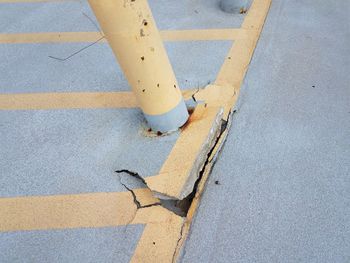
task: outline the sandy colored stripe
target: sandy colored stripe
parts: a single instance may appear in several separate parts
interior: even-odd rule
[[[246,41],[235,43],[229,53],[228,57],[235,55],[242,65],[236,64],[230,60],[225,62],[220,72],[215,84],[223,86],[211,86],[207,93],[204,93],[200,96],[209,100],[214,97],[214,98],[210,104],[218,104],[220,101],[216,95],[221,94],[222,104],[226,106],[226,114],[234,105],[238,95],[241,83],[244,77],[246,71],[243,67],[244,64],[247,68],[248,67],[265,20],[272,0],[255,0],[252,5],[243,23],[243,27],[247,29],[250,28],[256,32],[252,32],[249,39],[253,40],[246,45]],[[204,190],[206,181],[210,174],[210,172],[214,163],[212,160],[217,154],[227,135],[228,131],[227,129],[222,135],[216,147],[209,158],[211,160],[203,174],[202,180],[199,183],[197,191],[187,215],[187,221],[184,227],[183,232],[184,240],[188,234],[190,226],[200,202],[201,196]],[[228,68],[232,70],[238,69],[242,75],[238,74],[231,78],[232,71],[230,72]],[[221,88],[222,90],[218,92],[213,90],[215,89]],[[250,50],[243,50],[244,46]],[[226,100],[225,101],[225,97],[230,99]]]
[[[101,108],[136,108],[138,105],[135,95],[131,92],[79,92],[73,93],[68,92],[66,93],[39,93],[17,94],[0,94],[0,110],[28,110],[51,109],[78,109]],[[182,93],[185,99],[190,98],[194,91],[190,90],[184,90]]]
[[[86,42],[92,42],[96,41],[101,38],[101,32],[42,32],[40,33],[18,33],[0,34],[0,43],[5,44],[37,43],[63,43]],[[206,30],[183,30],[169,31],[171,30],[159,31],[164,41],[184,41],[207,40],[233,40],[239,37],[246,37],[241,31],[241,29],[210,29]],[[107,39],[102,39],[99,43],[105,43]]]
[[[34,2],[32,3],[39,2],[64,2],[75,1],[79,1],[77,0],[0,0],[0,4],[3,3],[29,3]]]
[[[96,108],[133,108],[137,107],[137,102],[133,92],[99,92],[95,93],[91,92],[79,92],[77,93],[40,93],[18,94],[0,94],[0,110],[23,110],[46,109],[73,109]]]
[[[49,229],[57,229],[87,227],[94,227],[115,226],[124,225],[131,221],[136,210],[132,197],[127,191],[120,193],[99,193],[89,194],[69,195],[7,198],[0,198],[0,231],[38,230]]]
[[[5,44],[10,44],[31,43],[44,43],[77,42],[92,42],[96,41],[101,37],[101,33],[97,32],[47,32],[43,33],[18,33],[0,34],[0,43]],[[103,38],[100,42],[107,42]]]
[[[145,224],[149,220],[153,222],[159,222],[158,217],[154,216],[160,213],[159,220],[167,219],[164,209],[158,212],[152,211],[147,215],[147,210],[137,216],[137,220],[133,221],[135,218],[137,209],[130,192],[111,192],[109,193],[96,193],[65,195],[41,196],[18,197],[8,198],[0,198],[0,232],[9,231],[37,230],[75,228],[88,227],[98,227],[117,226],[130,224]],[[135,189],[134,191],[138,199],[142,205],[146,205],[158,202],[152,195],[148,189]]]
[[[149,223],[146,225],[142,235],[138,243],[132,258],[130,262],[134,263],[141,262],[145,263],[164,262],[176,262],[172,259],[174,258],[174,253],[177,249],[178,241],[181,237],[181,233],[182,229],[185,219],[180,217],[174,214],[169,217],[167,221],[159,223]]]

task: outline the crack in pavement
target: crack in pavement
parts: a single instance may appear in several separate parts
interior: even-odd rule
[[[147,187],[147,185],[144,179],[136,172],[131,171],[126,169],[123,169],[119,170],[114,171],[119,174],[121,173],[125,173],[129,175],[142,181],[142,183],[146,185]]]
[[[123,183],[119,174],[118,173],[119,180],[121,185],[123,185],[125,189],[129,191],[131,194],[133,198],[133,202],[134,202],[138,210],[139,209],[145,208],[149,207],[163,205],[159,202],[158,202],[151,204],[145,205],[141,205],[140,201],[138,201],[137,197],[134,191],[125,184]],[[119,173],[126,173],[133,176],[134,177],[143,181],[142,177],[140,176],[136,173],[126,170],[119,170],[114,172]]]
[[[185,214],[182,216],[178,214],[172,209],[166,206],[160,202],[143,206],[137,198],[135,192],[123,183],[120,176],[121,173],[125,173],[139,180],[146,186],[147,186],[145,181],[138,173],[125,169],[115,171],[118,175],[121,184],[132,194],[134,202],[137,208],[134,217],[130,222],[134,220],[137,210],[140,209],[155,206],[161,206],[183,218],[183,222],[172,258],[172,263],[176,262],[178,253],[181,246],[183,242],[181,242],[185,236],[184,230],[186,226],[191,226],[188,224],[186,224],[188,219],[188,212],[195,198],[198,199],[203,188],[199,188],[200,183],[208,169],[209,169],[209,174],[215,163],[216,159],[224,144],[226,140],[228,130],[232,121],[232,116],[238,111],[235,109],[231,109],[228,113],[226,118],[221,118],[221,126],[219,134],[216,138],[215,142],[207,154],[207,156],[204,164],[199,172],[198,171],[199,175],[194,185],[193,190],[187,197],[181,200],[173,200],[177,202],[176,203],[175,207],[179,207]]]
[[[180,233],[180,237],[178,238],[174,252],[172,258],[172,263],[174,263],[174,262],[176,259],[176,255],[178,251],[180,243],[181,239],[182,241],[183,236],[183,232],[186,222],[184,221],[181,227]]]

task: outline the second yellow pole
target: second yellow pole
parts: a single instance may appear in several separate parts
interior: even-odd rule
[[[116,57],[127,79],[152,130],[164,132],[175,130],[184,124],[187,120],[189,116],[180,90],[157,27],[148,4],[147,0],[89,0],[90,5],[95,14],[104,34]]]

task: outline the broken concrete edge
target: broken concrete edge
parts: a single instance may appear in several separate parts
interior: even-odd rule
[[[191,201],[195,195],[197,186],[201,179],[202,174],[208,164],[215,161],[227,136],[227,131],[231,124],[231,120],[230,116],[237,111],[230,111],[227,116],[223,116],[223,109],[221,108],[218,113],[212,126],[209,135],[202,148],[192,168],[186,184],[186,188],[182,192],[181,198],[171,197],[153,190],[149,187],[143,177],[138,174],[138,173],[125,169],[114,171],[119,174],[124,173],[139,180],[151,191],[153,195],[160,202],[157,202],[143,206],[137,199],[133,191],[120,180],[120,182],[133,196],[135,204],[139,208],[156,205],[160,205],[180,216],[186,216],[188,210],[191,205]],[[181,212],[179,206],[183,208]],[[211,154],[215,151],[215,155]]]
[[[152,190],[154,196],[162,200],[185,200],[193,191],[194,186],[199,176],[199,172],[202,168],[206,160],[208,153],[212,147],[220,133],[223,113],[223,107],[210,107],[203,103],[197,103],[198,108],[194,110],[192,116],[196,115],[195,119],[201,115],[203,115],[200,121],[204,121],[209,124],[205,129],[206,131],[199,141],[194,142],[194,146],[197,150],[188,157],[192,160],[190,166],[180,171],[182,179],[178,181],[174,181],[175,191],[167,191],[167,188],[161,187],[157,184],[153,183],[146,178],[145,179],[147,187]],[[191,133],[186,135],[186,137],[191,136],[192,132],[194,137],[200,127],[192,126],[190,127]],[[182,145],[185,149],[181,150],[183,155],[186,156],[186,148],[191,146],[190,141],[186,146]],[[168,175],[166,184],[172,184],[170,175]]]
[[[220,153],[223,148],[231,126],[232,122],[232,116],[238,111],[235,109],[231,109],[227,116],[224,116],[223,121],[223,125],[220,136],[218,138],[216,143],[211,152],[208,156],[207,162],[201,171],[201,175],[198,181],[198,185],[194,188],[194,196],[186,216],[186,220],[181,231],[181,239],[178,246],[177,250],[175,251],[176,255],[175,259],[178,259],[183,255],[184,251],[184,245],[186,241],[187,236],[190,230],[191,224],[196,212],[199,205],[199,202],[204,191],[208,179]]]
[[[184,250],[184,245],[186,241],[187,236],[190,230],[191,224],[197,209],[202,194],[205,188],[208,179],[219,155],[223,147],[227,137],[230,128],[232,123],[232,116],[237,112],[236,109],[231,109],[227,115],[222,117],[222,125],[221,129],[220,134],[217,138],[215,143],[209,153],[208,153],[206,161],[200,172],[200,176],[197,180],[192,193],[193,196],[189,206],[183,226],[180,233],[181,239],[179,239],[178,244],[174,253],[174,257],[172,262],[176,262],[180,255],[182,255]]]
[[[145,204],[139,199],[134,191],[126,186],[125,188],[132,194],[136,208],[134,217],[131,219],[130,224],[136,218],[137,214],[141,212],[144,209],[161,209],[159,208],[165,209],[170,212],[175,216],[182,218],[182,224],[178,234],[178,239],[177,239],[172,258],[172,262],[177,262],[180,256],[183,252],[185,242],[191,227],[192,220],[198,207],[201,196],[204,190],[208,178],[225,141],[232,122],[232,116],[237,110],[231,110],[228,115],[224,116],[223,117],[222,112],[219,114],[220,118],[216,118],[216,122],[220,128],[215,132],[211,133],[212,137],[216,139],[210,142],[212,142],[204,159],[204,163],[201,167],[200,171],[198,171],[199,176],[197,178],[194,184],[192,192],[184,199],[180,201],[176,200],[168,200],[169,202],[173,202],[173,205],[165,205],[166,200],[159,200],[159,202],[149,203],[151,204]],[[128,170],[118,170],[117,173],[125,173],[143,182],[145,181],[139,174]],[[184,202],[187,203],[184,210],[178,210]]]
[[[152,188],[146,181],[142,176],[135,172],[128,170],[124,169],[115,171],[118,173],[125,173],[141,181],[146,187],[152,191],[154,197],[155,197],[161,201],[184,201],[185,204],[189,199],[193,198],[193,193],[195,189],[195,186],[200,176],[200,174],[203,168],[208,161],[208,158],[214,158],[209,156],[210,154],[217,144],[218,140],[222,135],[227,128],[228,124],[230,120],[229,116],[231,112],[224,114],[224,109],[221,107],[215,117],[207,137],[202,145],[198,155],[195,159],[187,177],[186,183],[183,185],[183,189],[180,189],[180,194],[177,196],[171,196],[167,193],[160,192]],[[202,103],[196,102],[195,96],[198,92],[198,89],[192,96],[193,101],[197,105]],[[188,210],[189,204],[184,206],[188,208],[185,210]],[[167,209],[172,206],[168,205]],[[179,215],[179,211],[175,213]],[[206,103],[204,107],[207,107]],[[130,190],[126,188],[128,191]]]
[[[182,189],[178,198],[180,200],[182,200],[188,196],[192,193],[196,182],[200,176],[200,172],[205,164],[208,157],[208,154],[211,150],[215,144],[217,139],[221,133],[221,128],[223,113],[223,108],[220,108],[216,116],[205,142],[203,143],[198,155],[195,160],[191,169],[188,175],[187,180]]]

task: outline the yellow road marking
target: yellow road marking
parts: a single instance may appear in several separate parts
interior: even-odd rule
[[[108,218],[102,218],[104,224],[125,224],[130,220],[131,224],[147,224],[140,240],[134,254],[132,261],[137,262],[143,261],[144,262],[158,260],[158,262],[171,262],[173,253],[177,246],[181,231],[183,230],[183,237],[179,244],[183,241],[188,230],[192,219],[194,215],[207,178],[209,174],[212,162],[207,167],[187,217],[188,221],[183,229],[183,219],[158,206],[137,210],[136,215],[130,216],[127,211],[123,217],[114,214],[114,210],[110,211],[113,207],[108,201],[108,207],[104,207],[104,200],[96,199],[91,199],[96,206],[90,206],[83,196],[81,203],[73,199],[68,199],[76,205],[87,218],[82,218],[79,214],[72,211],[73,219],[66,219],[61,221],[52,217],[49,219],[56,223],[54,225],[45,219],[51,210],[53,214],[68,212],[70,206],[58,198],[52,209],[45,201],[46,207],[46,212],[40,209],[40,204],[36,203],[33,198],[28,202],[15,201],[7,199],[3,202],[0,198],[0,229],[11,229],[3,231],[13,231],[20,230],[11,223],[11,218],[19,217],[17,223],[21,228],[42,227],[46,229],[53,226],[59,228],[66,224],[65,228],[76,227],[81,223],[81,227],[102,226],[102,222],[96,219],[100,213]],[[259,36],[263,23],[268,11],[271,0],[255,0],[252,5],[245,19],[240,32],[218,76],[214,87],[222,89],[217,95],[212,89],[210,91],[216,94],[214,99],[203,91],[200,91],[196,96],[207,99],[208,104],[208,108],[215,106],[220,102],[227,107],[232,107],[237,96],[235,92],[238,92],[251,58]],[[181,137],[186,135],[184,131],[173,148],[179,147],[190,148],[201,143],[199,139],[194,142],[190,142],[186,145],[181,143]],[[121,200],[128,206],[126,211],[133,205],[134,206],[129,192],[129,197]],[[186,174],[187,168],[181,169],[183,164],[181,162],[179,168],[176,173],[180,179],[182,172]],[[198,128],[191,133],[191,137],[195,139],[202,129]],[[36,213],[30,212],[22,213],[26,209],[32,211],[38,208],[38,213],[45,216],[35,217]],[[176,161],[176,153],[181,150],[172,152],[168,157],[168,160],[172,158]],[[17,209],[9,210],[3,209],[3,207],[17,207]],[[230,99],[223,97],[220,101],[221,94],[228,94]],[[107,209],[109,212],[100,211],[101,207]],[[10,217],[4,216],[5,212],[10,213]],[[116,202],[115,198],[111,198],[110,202]],[[34,219],[27,220],[26,215]],[[159,244],[159,250],[153,247]],[[36,222],[37,219],[41,222],[39,226]],[[167,162],[165,162],[163,168],[166,168]],[[88,218],[91,214],[94,218]],[[112,218],[109,214],[113,214]]]
[[[229,110],[233,107],[237,99],[240,87],[248,67],[261,32],[262,28],[270,7],[271,0],[254,0],[244,21],[242,26],[247,32],[248,30],[250,36],[244,40],[236,40],[228,55],[232,59],[227,59],[221,68],[214,86],[210,85],[206,93],[205,89],[197,94],[195,97],[199,99],[204,98],[208,101],[208,105],[216,105],[220,104],[225,107],[225,112],[224,116],[227,120]],[[227,129],[221,136],[219,142],[209,158],[209,162],[204,172],[196,193],[189,210],[187,214],[187,220],[184,225],[183,232],[183,237],[179,245],[180,247],[182,245],[188,234],[193,218],[195,214],[208,177],[213,166],[212,160],[219,150],[227,135],[228,131]],[[212,89],[222,89],[217,92]],[[197,136],[194,132],[193,137]],[[178,256],[178,250],[175,255]],[[172,157],[169,155],[168,159]],[[240,73],[235,73],[237,71]]]
[[[122,192],[120,193],[101,193],[70,195],[44,196],[6,198],[0,198],[0,213],[1,217],[0,224],[0,231],[40,230],[47,229],[57,229],[87,227],[96,227],[126,225],[132,220],[136,211],[136,207],[131,197],[129,192]]]
[[[104,108],[133,108],[137,107],[137,100],[132,92],[80,92],[75,93],[39,93],[17,94],[0,94],[0,110],[26,110],[49,109],[59,109]]]
[[[178,241],[181,237],[181,230],[186,219],[180,217],[173,214],[164,221],[163,222],[149,223],[146,225],[142,235],[138,243],[134,253],[130,262],[173,262],[174,251],[176,251],[178,246]]]
[[[226,96],[221,99],[222,103],[226,105],[226,113],[228,108],[232,108],[238,96],[239,91],[250,62],[262,29],[266,17],[270,6],[271,0],[255,0],[250,8],[248,13],[243,22],[242,27],[244,34],[249,35],[244,38],[238,38],[234,43],[226,58],[224,63],[220,70],[214,85],[220,86],[220,88],[227,90],[223,93],[231,93],[231,96]]]
[[[63,43],[86,42],[94,42],[102,37],[100,32],[43,32],[41,33],[6,33],[0,34],[0,44],[10,44],[33,43]],[[174,30],[176,31],[168,30],[160,31],[161,36],[164,41],[184,41],[207,40],[233,40],[239,37],[245,37],[245,36],[240,29],[207,29],[203,30]],[[106,42],[106,39],[102,39],[100,43]]]
[[[204,89],[199,91],[194,97],[198,100],[203,100],[208,104],[208,108],[214,107],[217,111],[220,107],[224,107],[224,113],[223,118],[227,119],[230,110],[234,105],[238,96],[240,87],[248,67],[270,5],[271,0],[255,0],[252,5],[243,23],[242,28],[237,39],[230,50],[222,67],[220,70],[214,85],[209,85]],[[201,147],[208,138],[212,120],[207,119],[203,116],[198,116],[198,120],[202,120],[206,124],[205,128],[198,125],[191,126],[180,134],[180,136],[162,167],[158,175],[146,178],[146,182],[152,191],[159,194],[177,198],[183,198],[183,190],[187,184],[193,170],[199,171],[201,168],[196,166],[196,161],[201,151]]]
[[[101,32],[46,32],[44,33],[6,33],[0,34],[0,43],[5,44],[10,44],[31,43],[44,43],[77,42],[93,42],[101,38]],[[103,38],[100,42],[107,42]]]
[[[171,262],[178,243],[179,235],[184,223],[184,219],[180,217],[160,206],[153,206],[145,208],[137,209],[130,192],[116,192],[112,193],[95,193],[68,195],[44,196],[17,197],[7,198],[0,198],[0,232],[39,230],[80,228],[91,228],[121,226],[132,224],[145,224],[145,228],[132,258],[132,262]],[[159,202],[148,189],[134,189],[133,191],[142,205],[153,204]]]
[[[38,2],[65,2],[80,1],[78,0],[0,0],[0,4],[3,3],[23,3],[21,2],[25,3]]]
[[[65,93],[38,93],[16,94],[0,94],[0,110],[23,110],[56,109],[79,109],[102,108],[136,108],[138,105],[136,98],[132,92],[67,92]],[[193,94],[193,90],[184,90],[182,93],[185,99],[189,98]]]

